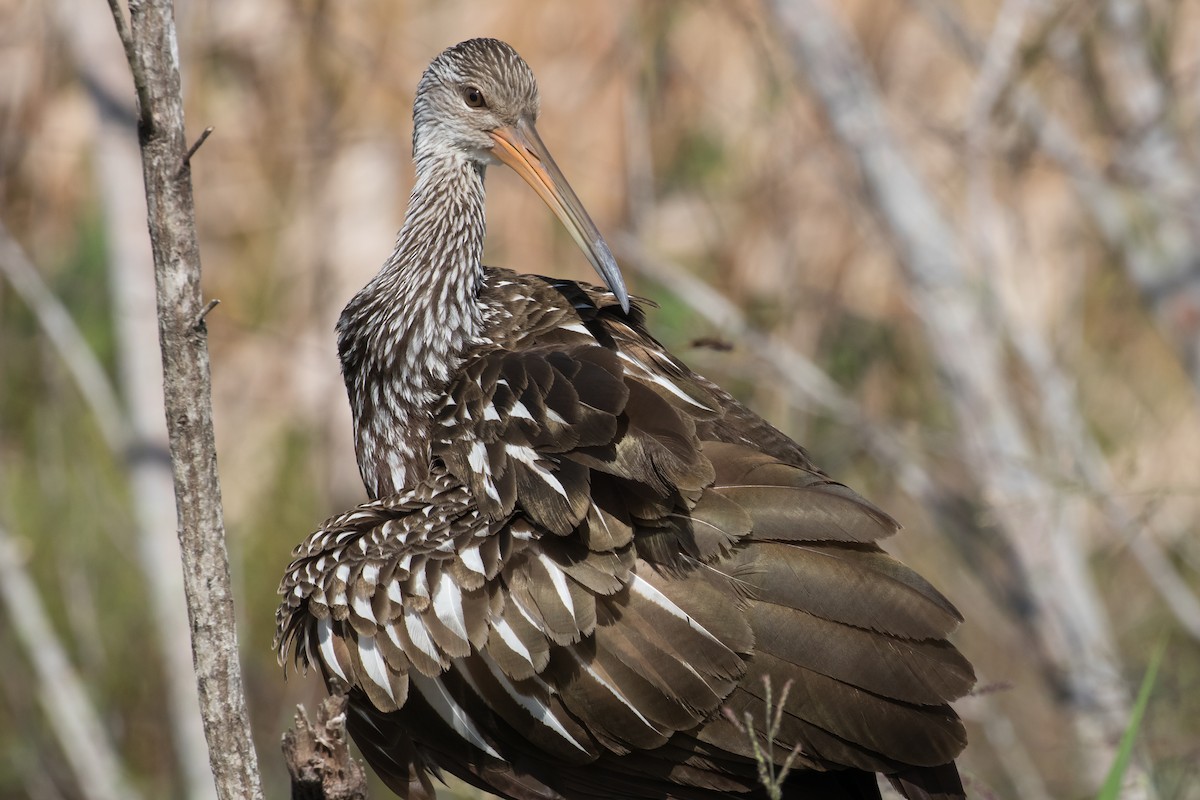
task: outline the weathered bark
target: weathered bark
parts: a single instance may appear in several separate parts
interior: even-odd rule
[[[191,800],[213,800],[215,794],[196,691],[179,547],[175,531],[176,514],[164,416],[162,367],[157,338],[153,260],[144,225],[146,206],[140,187],[140,165],[133,98],[128,96],[128,69],[121,46],[106,26],[106,9],[98,4],[58,1],[57,24],[92,103],[97,125],[92,147],[96,189],[103,208],[109,279],[126,437],[113,450],[127,471],[136,529],[137,549],[164,674],[167,715],[185,796]]]
[[[282,748],[291,779],[291,800],[367,800],[367,779],[362,763],[353,759],[349,749],[345,717],[347,701],[345,695],[334,694],[324,700],[319,707],[315,723],[310,721],[303,706],[298,706],[293,728],[283,735]]]
[[[219,798],[262,798],[262,792],[241,678],[212,421],[211,384],[204,317],[207,310],[200,288],[200,259],[195,227],[188,144],[185,135],[178,46],[171,0],[131,1],[128,26],[116,0],[109,0],[129,60],[138,99],[138,132],[141,145],[149,230],[154,258],[159,335],[164,372],[164,395],[193,652],[210,761]]]

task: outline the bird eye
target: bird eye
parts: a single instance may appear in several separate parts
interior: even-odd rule
[[[475,108],[486,108],[487,104],[485,98],[480,90],[474,87],[468,86],[463,89],[463,97],[468,106]]]

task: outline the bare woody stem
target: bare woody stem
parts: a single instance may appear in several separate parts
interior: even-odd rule
[[[368,800],[366,773],[362,764],[352,757],[346,732],[346,716],[347,702],[345,694],[333,694],[320,704],[315,720],[309,720],[303,706],[298,706],[293,727],[283,736],[282,749],[291,779],[291,800]]]
[[[165,404],[194,661],[210,761],[219,797],[227,800],[263,797],[241,679],[212,422],[211,387],[198,249],[173,10],[171,0],[132,0],[127,28],[117,0],[109,0],[118,30],[126,47],[139,104],[138,121],[150,234],[154,260],[159,331],[163,362]]]

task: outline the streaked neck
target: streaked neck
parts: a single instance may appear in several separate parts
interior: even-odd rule
[[[480,331],[480,312],[476,300],[482,276],[481,261],[485,231],[483,167],[459,156],[422,155],[417,158],[417,178],[394,252],[377,275],[345,306],[338,324],[339,352],[353,416],[359,468],[369,493],[377,497],[400,489],[425,475],[428,464],[428,414],[431,404],[442,395],[464,352]]]

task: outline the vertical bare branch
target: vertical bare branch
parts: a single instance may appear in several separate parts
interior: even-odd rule
[[[133,97],[126,99],[129,68],[120,45],[105,24],[105,10],[96,3],[77,4],[59,1],[55,18],[83,84],[88,89],[97,122],[92,161],[104,215],[109,279],[127,438],[115,451],[127,466],[139,554],[164,671],[166,694],[165,710],[171,723],[172,739],[188,799],[210,800],[215,794],[196,691],[178,538],[175,534],[176,513],[163,407],[161,358],[158,347],[153,261],[145,230],[146,205],[140,186],[140,157],[137,146]],[[130,44],[128,30],[119,28],[122,43]],[[113,16],[123,24],[125,18],[117,6]]]
[[[1073,516],[1064,513],[1054,490],[1035,471],[1036,452],[1016,412],[1005,373],[1000,343],[986,324],[992,312],[986,292],[961,267],[965,248],[895,142],[857,49],[819,0],[774,1],[772,5],[799,73],[806,78],[839,139],[859,168],[870,205],[890,239],[908,279],[913,303],[923,321],[962,435],[964,455],[1022,563],[1039,620],[1042,643],[1070,697],[1072,720],[1080,746],[1081,774],[1098,787],[1115,755],[1115,748],[1130,708],[1105,612],[1087,570]],[[1140,789],[1127,797],[1151,797],[1141,765],[1130,772]]]
[[[221,799],[263,797],[242,686],[213,433],[207,335],[202,313],[205,306],[200,289],[200,260],[195,228],[190,166],[187,157],[176,30],[171,0],[144,0],[130,3],[130,65],[139,99],[138,120],[150,236],[153,251],[165,404],[194,661],[211,767]]]
[[[14,632],[28,654],[37,677],[36,691],[75,778],[80,794],[88,800],[136,800],[139,796],[126,780],[121,762],[56,633],[48,618],[34,583],[24,568],[18,545],[0,524],[0,599],[6,607]]]

